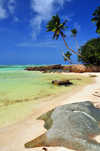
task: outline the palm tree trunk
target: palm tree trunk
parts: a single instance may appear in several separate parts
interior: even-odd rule
[[[70,59],[66,57],[62,51],[63,50],[60,50],[64,58],[68,60],[69,62],[69,63],[73,64],[70,60]]]
[[[81,53],[78,46],[76,38],[77,37],[73,37],[75,38],[76,45],[79,52]]]
[[[66,58],[71,64],[74,64],[72,62],[79,64],[78,63],[72,60],[73,60],[68,58],[64,55],[64,53],[62,52],[62,50],[60,50],[64,58]],[[69,60],[70,60],[70,61]],[[72,61],[72,62],[71,61]]]
[[[86,60],[86,61],[90,63],[90,62],[78,53],[69,48],[62,34],[61,35],[66,46],[70,51],[78,55],[82,58]]]
[[[78,64],[80,63],[73,61],[75,60],[69,59],[73,62]]]

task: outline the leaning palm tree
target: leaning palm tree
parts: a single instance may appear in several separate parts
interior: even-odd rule
[[[77,48],[79,51],[81,53],[77,43],[76,36],[76,35],[78,31],[75,30],[77,29],[73,29],[72,31],[71,29],[72,36],[71,34],[71,38],[73,36],[75,39],[76,44]]]
[[[69,56],[63,53],[62,50],[60,50],[64,58],[64,61],[67,61],[68,59],[69,63],[73,64],[71,61],[70,57],[72,54]]]
[[[72,62],[76,63],[78,63],[74,61],[70,58],[71,56],[73,54],[68,51],[64,54],[63,54],[62,50],[60,50],[64,58],[64,61],[68,61],[67,60],[71,62],[71,64],[74,64]],[[66,59],[66,57],[67,57],[67,58]]]
[[[71,54],[68,50],[65,54],[66,58],[67,56],[69,60],[72,55],[72,52]],[[65,61],[67,61],[65,57],[64,60]]]
[[[51,20],[47,23],[47,27],[45,28],[49,29],[45,32],[53,31],[51,32],[54,32],[53,39],[56,38],[56,41],[58,39],[59,35],[60,34],[63,39],[64,42],[67,48],[72,52],[78,55],[86,60],[85,58],[78,53],[69,48],[64,38],[66,38],[65,34],[61,31],[63,30],[67,30],[65,29],[69,27],[68,26],[66,27],[65,25],[67,21],[66,19],[63,23],[60,23],[60,18],[57,14],[54,16],[52,16]],[[88,60],[87,62],[89,62]]]
[[[96,17],[93,17],[92,19],[92,23],[96,22],[95,26],[96,25],[97,26],[96,33],[98,33],[99,36],[100,34],[100,6],[98,7],[97,8],[92,15]]]

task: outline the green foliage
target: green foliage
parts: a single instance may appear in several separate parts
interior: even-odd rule
[[[72,54],[68,51],[65,53],[65,55],[69,60]],[[65,59],[64,57],[64,61],[67,61],[66,57]]]
[[[74,38],[75,38],[78,31],[75,30],[77,29],[75,29],[71,30],[72,35],[71,36],[71,37],[74,36]]]
[[[88,41],[82,46],[80,48],[80,52],[82,56],[86,58],[86,59],[90,61],[91,64],[96,65],[100,65],[100,38],[98,37],[99,38],[94,38]],[[89,62],[85,62],[87,61],[83,59],[85,58],[81,58],[79,55],[78,57],[78,61],[82,61],[81,62],[86,64]]]
[[[47,23],[47,27],[45,28],[49,29],[45,32],[53,31],[51,32],[54,32],[53,39],[56,38],[57,41],[58,38],[60,33],[63,37],[67,38],[66,37],[65,34],[61,31],[63,30],[67,30],[65,29],[69,27],[65,26],[65,25],[67,21],[66,19],[63,23],[60,23],[60,18],[57,14],[54,16],[52,16],[51,20]]]
[[[98,33],[99,36],[100,34],[100,6],[98,7],[97,8],[92,15],[94,16],[92,19],[92,23],[96,22],[95,25],[97,26],[96,33]]]
[[[75,52],[75,51],[68,47],[68,46],[64,38],[65,37],[66,39],[66,36],[63,32],[62,30],[67,30],[65,29],[69,27],[65,26],[65,25],[67,21],[66,19],[63,23],[60,22],[60,18],[57,14],[54,16],[52,16],[51,20],[47,23],[47,27],[45,28],[49,29],[45,32],[53,31],[51,32],[54,32],[53,39],[56,38],[57,41],[58,38],[60,34],[67,48],[68,49],[72,52],[78,55],[83,58],[84,57],[80,55],[80,53]],[[70,63],[72,62],[68,59],[68,60]],[[74,30],[77,32],[75,28]],[[74,35],[75,37],[75,34]]]

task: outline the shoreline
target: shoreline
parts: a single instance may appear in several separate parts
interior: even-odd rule
[[[98,91],[98,95],[100,92],[100,87],[99,89],[100,81],[100,73],[66,73],[69,74],[84,76],[88,76],[89,74],[96,75],[99,77],[94,77],[95,81],[94,83],[83,86],[80,87],[72,92],[69,92],[69,94],[67,96],[65,95],[55,98],[55,100],[50,102],[45,102],[40,104],[37,109],[35,109],[33,113],[24,119],[12,125],[6,127],[0,128],[0,135],[1,133],[0,142],[0,147],[2,151],[23,151],[27,151],[25,150],[32,151],[42,151],[42,148],[38,148],[26,149],[24,148],[24,144],[29,141],[32,140],[47,131],[46,130],[43,126],[45,122],[36,120],[37,116],[38,117],[49,110],[57,106],[72,103],[86,101],[99,101],[99,98],[95,96],[91,95]],[[59,149],[63,147],[55,147],[55,149],[52,147],[46,147],[49,149],[50,148],[50,151],[53,150],[58,151]],[[99,141],[99,138],[97,138],[97,141]],[[66,151],[68,150],[64,148],[64,151],[66,150]]]
[[[4,76],[1,76],[1,78],[0,83],[1,81],[0,90],[0,115],[0,128],[6,126],[11,125],[21,120],[31,114],[37,106],[41,103],[50,101],[50,102],[55,99],[58,98],[63,95],[63,92],[68,93],[72,90],[76,88],[91,82],[91,78],[89,78],[81,76],[82,77],[79,76],[59,74],[48,73],[44,74],[38,71],[30,72],[22,71],[18,73],[17,73],[14,69],[15,73],[10,72],[12,75],[13,76],[9,75],[7,76],[4,72]],[[65,79],[69,79],[73,84],[69,86],[63,86],[65,85],[59,86],[53,84],[52,83],[53,80],[63,80]],[[6,73],[9,73],[9,71],[6,71]],[[4,78],[7,77],[6,79]],[[77,80],[80,79],[82,80]],[[9,77],[9,81],[8,79]]]

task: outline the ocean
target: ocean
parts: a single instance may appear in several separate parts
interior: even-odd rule
[[[38,66],[36,65],[5,65],[0,65],[0,127],[6,126],[14,123],[20,120],[33,112],[36,107],[40,102],[49,101],[53,98],[59,94],[66,92],[67,93],[71,90],[72,90],[80,86],[80,85],[84,85],[92,81],[87,77],[83,77],[70,75],[54,74],[48,73],[44,73],[37,71],[29,71],[23,70],[28,66]],[[73,83],[73,85],[67,86],[59,86],[52,84],[52,81],[55,80],[60,80],[62,79],[71,79],[73,80],[69,81]],[[79,78],[82,80],[77,80],[77,78]],[[76,77],[76,81],[75,79]]]

